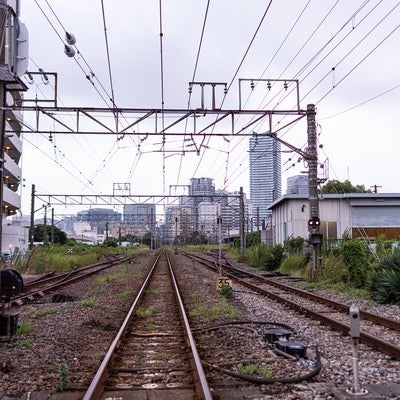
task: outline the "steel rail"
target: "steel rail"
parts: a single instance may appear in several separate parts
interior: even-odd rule
[[[201,399],[210,400],[213,398],[211,392],[198,352],[191,330],[179,289],[173,268],[170,259],[167,254],[167,260],[171,276],[172,281],[175,291],[175,295],[178,301],[180,314],[183,322],[187,338],[189,343],[188,344],[191,350],[192,356],[192,368],[195,373],[196,377],[195,381],[196,391]]]
[[[226,272],[226,276],[236,281],[250,289],[258,293],[284,304],[298,312],[304,314],[313,319],[317,320],[333,329],[341,332],[349,335],[350,329],[348,325],[320,313],[281,296],[275,293],[270,292],[244,280],[243,278],[240,278],[231,273]],[[389,355],[394,358],[400,360],[400,348],[388,342],[376,337],[363,332],[360,332],[360,339],[361,342],[379,350],[384,353]],[[211,261],[208,262],[200,257],[195,256],[196,260],[204,265],[217,271],[217,267],[214,265],[210,265]],[[241,270],[241,272],[246,272],[248,271]]]
[[[117,348],[124,334],[130,320],[142,295],[146,289],[156,266],[160,258],[160,255],[158,255],[148,273],[125,318],[120,328],[103,359],[97,371],[82,400],[96,400],[100,399],[104,389],[102,384],[107,376],[107,370],[113,354]]]
[[[244,273],[246,273],[271,285],[296,294],[302,296],[332,307],[340,311],[347,312],[348,314],[350,308],[347,304],[326,298],[317,294],[308,292],[302,289],[293,287],[280,282],[276,282],[275,280],[264,277],[252,272],[246,271],[233,265],[229,260],[225,259],[229,267]],[[391,318],[381,316],[381,315],[368,311],[360,309],[359,311],[361,318],[374,322],[394,330],[400,331],[400,320],[396,320]]]
[[[114,266],[122,263],[130,259],[130,257],[117,258],[119,259],[109,260],[105,261],[73,270],[65,275],[45,279],[42,283],[45,284],[58,279],[59,280],[49,286],[40,288],[37,290],[26,293],[23,292],[22,294],[14,297],[10,299],[10,305],[18,306],[22,303],[27,299],[29,300],[34,297],[38,296],[42,297],[44,292],[49,292],[58,288],[68,285],[95,274],[106,269],[110,268]],[[98,268],[85,273],[84,271],[96,268]],[[33,286],[38,286],[40,282],[36,282]],[[83,274],[79,274],[82,272],[84,272]]]

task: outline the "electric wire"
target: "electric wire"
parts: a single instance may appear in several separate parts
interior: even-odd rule
[[[208,0],[207,3],[205,13],[203,20],[202,29],[199,42],[194,68],[192,75],[192,82],[196,81],[195,80],[198,65],[205,31],[209,8],[210,0]],[[180,181],[181,168],[182,168],[184,154],[183,152],[179,162],[176,184]],[[187,107],[189,111],[191,104],[192,91],[189,91],[188,102]],[[185,135],[182,142],[182,150],[184,150],[185,142]],[[187,127],[188,119],[185,119],[185,132],[187,131]]]
[[[262,79],[268,69],[281,50],[295,28],[301,19],[309,5],[312,0],[309,0],[300,12],[298,16],[281,43],[259,77],[258,79]],[[228,156],[225,162],[225,175],[224,179],[223,188],[224,190],[228,184],[228,180],[227,175],[229,162],[229,158]],[[236,145],[232,148],[232,152],[243,142],[248,138],[242,137]],[[245,108],[253,92],[252,90],[244,103]],[[254,83],[255,87],[260,83],[256,80]],[[236,123],[239,120],[240,116],[237,116]],[[243,161],[239,164],[241,165]]]
[[[364,105],[385,95],[399,88],[400,88],[400,84],[398,84],[393,87],[382,92],[359,103],[353,106],[334,114],[326,116],[327,117],[319,117],[319,121],[334,118],[338,116],[342,115],[355,109]]]
[[[96,151],[88,140],[85,134],[83,137],[87,144],[91,150],[92,151],[87,152],[87,147],[84,146],[76,137],[76,135],[72,135],[73,140],[83,149],[85,150],[88,158],[92,160],[93,164],[95,164],[95,160],[93,159],[92,155],[95,155],[100,161],[100,156],[98,155]],[[40,68],[36,62],[30,57],[30,59],[35,66],[39,69],[41,69]],[[64,104],[58,93],[57,98],[57,99],[59,103]],[[46,96],[37,84],[36,88],[40,90],[44,97],[46,98]],[[55,89],[51,82],[49,82],[49,86],[53,88],[54,91]],[[85,178],[89,184],[94,184],[87,178]],[[30,126],[30,130],[35,131],[35,129],[31,127]],[[66,157],[67,160],[70,160],[70,157]],[[82,190],[86,187],[86,183],[82,189]],[[55,133],[53,133],[53,137],[55,138]],[[75,165],[74,167],[79,170]],[[81,174],[83,173],[79,171]],[[71,115],[70,118],[72,118]],[[21,123],[23,123],[22,120]]]
[[[163,138],[163,142],[162,146],[163,156],[162,172],[163,186],[163,193],[165,196],[166,190],[166,169],[165,152],[164,154],[165,148],[165,134],[164,129],[165,131],[164,108],[165,104],[164,93],[164,71],[163,48],[163,30],[162,7],[162,0],[159,0],[159,27],[160,45],[159,43],[160,49],[160,74],[161,96],[161,115]]]
[[[248,46],[229,84],[228,85],[221,102],[220,108],[222,108],[225,101],[227,95],[234,81],[242,66],[259,31],[265,19],[267,14],[270,9],[273,0],[270,0],[264,12]],[[201,155],[196,167],[192,175],[194,178],[203,160],[205,152],[204,151]],[[206,145],[208,145],[211,139],[212,135],[210,134],[207,141]],[[205,135],[200,145],[200,149],[202,147],[205,140]]]
[[[87,73],[78,60],[74,56],[74,60],[78,66],[92,85],[107,107],[109,107],[108,102],[96,86],[92,78],[95,77],[96,80],[100,85],[103,90],[112,102],[113,106],[110,110],[115,111],[115,106],[113,90],[112,82],[111,67],[109,67],[111,83],[112,93],[111,98],[104,87],[93,72],[93,70],[87,62],[75,44],[76,51],[84,61],[86,65],[89,69],[89,73]],[[64,42],[61,36],[56,29],[54,25],[50,20],[45,12],[36,0],[34,1],[56,34],[64,45]],[[56,19],[64,31],[67,32],[62,23],[53,9],[50,5],[47,0],[46,2]],[[137,145],[131,135],[130,138],[137,147]],[[110,153],[113,149],[115,145],[113,145],[109,152]],[[109,61],[109,54],[109,53],[107,50],[107,57]],[[107,46],[106,45],[108,51],[108,41],[106,38]],[[105,168],[106,164],[102,164],[103,168]],[[105,18],[105,13],[103,12],[104,20]],[[121,138],[117,138],[116,141],[117,141]],[[108,62],[109,66],[112,65]],[[94,175],[97,176],[98,172]],[[99,169],[96,171],[100,172]],[[118,121],[116,116],[116,121]],[[106,26],[105,31],[106,33]]]
[[[111,94],[111,101],[114,109],[114,113],[116,112],[115,109],[116,108],[114,92],[112,73],[111,66],[110,54],[108,38],[106,20],[104,6],[104,2],[105,1],[101,0],[101,5],[103,21],[104,34],[105,40],[107,59],[108,70],[110,86]],[[118,119],[117,115],[115,115],[116,121],[116,129],[118,132]]]
[[[341,79],[341,81],[336,84],[335,87],[347,77],[350,73],[354,71],[356,67],[362,63],[370,54],[369,54],[365,57],[354,67],[352,69],[346,76]],[[381,2],[372,9],[359,23],[358,25],[365,20],[365,19],[371,12],[375,10],[375,9]],[[379,22],[382,22],[390,13],[394,11],[394,9],[398,6],[396,6]],[[355,12],[358,13],[361,9],[361,8],[365,6],[368,2],[366,2]],[[333,88],[327,93],[326,93],[324,97],[325,97],[335,88]],[[389,36],[394,33],[394,31],[398,29],[396,28],[387,36]],[[352,19],[349,19],[344,26],[349,23]],[[388,38],[386,37],[377,47],[381,44]],[[366,35],[368,36],[371,32],[372,30]],[[327,73],[325,77],[330,75]],[[301,99],[303,99],[307,96],[305,96]],[[324,98],[322,98],[318,101],[320,101]],[[344,29],[342,27],[340,30]],[[345,36],[347,37],[349,34]],[[353,16],[351,17],[354,17],[354,13]],[[321,79],[320,84],[322,81]],[[373,30],[375,29],[374,27]],[[337,47],[336,45],[335,48]],[[303,69],[304,71],[304,66]],[[315,87],[317,86],[316,84]]]

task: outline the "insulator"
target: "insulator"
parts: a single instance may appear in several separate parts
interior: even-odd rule
[[[284,89],[287,90],[288,89],[288,85],[286,81],[284,81]]]
[[[251,81],[250,86],[251,90],[254,90],[255,86],[254,81]]]
[[[269,82],[268,80],[267,85],[268,90],[272,90],[271,89],[272,86],[270,80]]]
[[[75,53],[75,49],[68,45],[65,45],[64,51],[67,56],[72,58],[73,56],[74,58]]]
[[[65,33],[66,42],[70,45],[74,45],[76,42],[75,36],[73,34],[66,32]]]

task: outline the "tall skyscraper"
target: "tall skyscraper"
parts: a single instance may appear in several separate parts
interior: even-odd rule
[[[249,159],[250,181],[250,200],[253,205],[254,212],[258,209],[260,221],[267,219],[270,212],[266,209],[272,202],[281,196],[281,163],[280,142],[264,134],[259,134],[253,133],[253,135],[249,140]]]

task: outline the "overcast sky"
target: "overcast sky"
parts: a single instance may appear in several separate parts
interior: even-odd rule
[[[158,0],[70,0],[22,0],[20,17],[29,30],[29,71],[57,72],[58,78],[58,102],[59,106],[106,107],[111,94],[110,65],[115,103],[118,107],[137,108],[162,108],[161,74],[163,78],[164,109],[188,108],[188,82],[199,81],[225,82],[231,86],[221,108],[234,110],[239,108],[238,79],[299,79],[301,110],[311,103],[316,104],[320,163],[329,160],[328,179],[349,180],[354,184],[377,185],[380,192],[399,192],[399,145],[397,117],[399,113],[400,72],[400,6],[396,0],[357,0],[216,0],[208,2],[204,0],[163,0],[161,8]],[[51,142],[49,136],[35,133],[24,133],[22,169],[26,185],[23,191],[23,215],[30,212],[30,186],[34,182],[39,193],[64,194],[111,194],[115,182],[130,182],[132,194],[166,194],[171,185],[187,185],[192,177],[213,177],[217,189],[249,191],[248,139],[241,137],[210,137],[204,142],[184,142],[182,137],[167,137],[163,148],[162,137],[146,137],[146,132],[153,129],[154,119],[137,126],[138,136],[126,136],[119,141],[117,136],[53,135]],[[297,100],[289,90],[283,95],[273,95],[261,84],[251,91],[248,82],[243,82],[242,104],[251,109],[293,109]],[[287,177],[299,174],[307,169],[303,161],[298,162],[299,156],[282,147],[282,182],[285,190]],[[307,140],[306,118],[279,133],[282,139],[304,150]],[[26,99],[51,97],[53,87],[36,76],[25,95]],[[75,34],[78,53],[73,59],[64,54],[64,30]],[[200,107],[200,94],[195,90],[190,100],[191,109]],[[269,128],[264,120],[251,128],[261,133]],[[25,112],[25,121],[34,128],[36,117]],[[274,128],[289,121],[281,117],[273,117]],[[56,126],[43,118],[41,128],[52,130]],[[163,75],[161,71],[160,30],[162,35]],[[241,116],[236,122],[238,129],[247,123]],[[108,65],[105,31],[106,27],[110,61]],[[216,92],[220,107],[223,93]],[[199,47],[203,26],[204,31],[200,52]],[[105,27],[103,21],[102,3],[104,5]],[[69,117],[63,114],[62,119],[67,122]],[[85,75],[92,75],[92,84]]]

